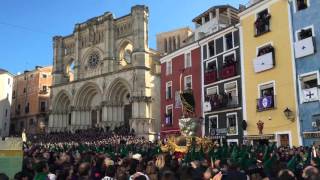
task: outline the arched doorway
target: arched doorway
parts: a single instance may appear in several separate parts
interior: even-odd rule
[[[130,100],[131,96],[131,92],[129,84],[125,80],[121,79],[116,79],[111,85],[107,93],[107,101],[109,102],[106,107],[108,114],[109,112],[107,121],[113,121],[116,127],[117,126],[123,125],[128,129],[130,129],[130,120],[132,117],[132,104]]]
[[[77,129],[84,129],[96,127],[100,122],[100,113],[97,113],[101,110],[102,94],[100,88],[95,83],[89,82],[91,83],[87,83],[80,88],[76,96],[76,100],[75,103],[77,111],[76,113],[77,117],[76,118],[77,122],[76,123]]]
[[[60,91],[54,100],[53,107],[53,111],[51,115],[52,116],[51,121],[53,122],[49,122],[50,129],[54,131],[63,131],[67,129],[70,126],[69,121],[70,117],[71,119],[71,111],[70,107],[71,103],[71,100],[67,92],[63,90],[64,91]]]

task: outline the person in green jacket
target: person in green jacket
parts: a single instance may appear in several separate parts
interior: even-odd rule
[[[46,161],[40,161],[40,162],[36,164],[36,173],[34,179],[35,180],[47,180],[48,178],[49,169],[48,165]]]

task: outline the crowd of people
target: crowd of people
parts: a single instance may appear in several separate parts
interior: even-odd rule
[[[24,154],[22,170],[15,175],[15,179],[20,180],[97,180],[201,180],[296,180],[304,179],[311,180],[320,180],[319,168],[320,166],[320,148],[315,146],[307,147],[277,147],[272,143],[253,146],[249,145],[239,145],[213,144],[207,148],[195,146],[191,146],[189,150],[186,154],[170,152],[162,152],[160,147],[163,142],[150,142],[146,139],[142,137],[137,137],[132,134],[118,134],[107,131],[91,130],[87,131],[80,131],[73,133],[55,133],[30,137],[24,147]],[[5,175],[0,173],[0,180],[5,179]]]

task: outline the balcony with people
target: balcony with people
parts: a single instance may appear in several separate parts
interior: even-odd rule
[[[261,94],[260,98],[257,99],[257,110],[258,112],[270,110],[274,109],[276,107],[275,104],[275,100],[276,100],[273,87],[268,87],[268,88],[261,90]]]
[[[208,95],[205,97],[205,101],[208,102],[210,102],[211,107],[211,111],[212,111],[225,108],[232,108],[237,106],[238,104],[238,96],[235,96],[230,93],[224,93],[222,94],[216,94]]]
[[[254,69],[256,73],[258,73],[266,70],[271,69],[275,66],[275,51],[274,47],[270,44],[265,46],[264,46],[258,49],[258,52],[257,57],[254,61]]]
[[[314,39],[313,32],[312,28],[307,28],[299,31],[297,35],[297,40],[295,43],[295,54],[296,58],[299,58],[314,54],[315,52],[316,42]]]
[[[216,82],[218,80],[217,73],[217,68],[216,61],[212,61],[208,63],[207,62],[207,66],[204,74],[204,83],[205,85]]]
[[[255,30],[255,37],[257,37],[266,33],[270,31],[270,22],[271,16],[268,11],[268,9],[267,9],[257,14],[257,18],[254,24]]]
[[[301,95],[301,102],[304,103],[315,102],[319,101],[320,97],[320,85],[318,84],[318,80],[317,73],[315,73],[313,74],[304,76],[300,76],[299,79],[300,79]]]
[[[173,121],[172,112],[171,113],[169,112],[165,114],[164,125],[167,127],[171,127],[173,125]]]
[[[222,69],[220,73],[220,77],[223,79],[225,79],[236,76],[237,74],[236,67],[237,69],[236,64],[236,62],[234,54],[232,54],[227,56],[226,56],[224,61]]]

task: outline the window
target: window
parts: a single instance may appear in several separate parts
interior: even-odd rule
[[[203,59],[207,59],[207,45],[205,45],[203,46],[202,47]]]
[[[184,88],[185,90],[192,89],[192,76],[188,76],[184,77]]]
[[[172,126],[173,122],[173,118],[172,120],[173,116],[173,113],[172,108],[173,110],[173,105],[168,105],[167,107],[166,105],[166,110],[165,121],[165,125],[168,126]]]
[[[20,127],[21,129],[24,128],[24,122],[22,121],[20,121]]]
[[[229,50],[233,48],[233,36],[232,32],[225,35],[225,50]]]
[[[257,18],[255,22],[255,28],[256,36],[259,36],[265,33],[270,31],[270,20],[271,16],[268,11],[268,9],[266,9],[257,14]]]
[[[5,117],[7,117],[8,113],[8,109],[6,109],[5,112]]]
[[[191,53],[186,53],[188,54],[185,54],[184,64],[185,68],[191,67],[192,65],[192,60]]]
[[[171,99],[172,97],[172,81],[168,82],[166,84],[166,99]]]
[[[226,93],[228,99],[228,103],[229,105],[233,105],[238,104],[238,97],[237,82],[235,81],[233,82],[232,82],[224,84],[225,93]]]
[[[8,78],[8,85],[10,85],[10,78]]]
[[[275,95],[274,82],[270,82],[272,83],[268,83],[260,85],[259,86],[259,99],[257,101],[257,109],[258,111],[262,111],[271,109],[275,107]]]
[[[217,55],[223,52],[224,50],[224,41],[223,37],[216,39],[216,55]]]
[[[260,97],[269,96],[273,96],[274,94],[274,87],[273,83],[267,83],[269,84],[261,85],[260,88]]]
[[[272,45],[270,44],[263,46],[259,48],[258,49],[258,56],[261,56],[269,53],[274,52],[274,49]]]
[[[303,10],[307,8],[308,8],[308,1],[310,0],[296,0],[296,7],[297,11]]]
[[[34,125],[34,120],[32,119],[29,120],[29,124],[30,126]]]
[[[209,21],[210,19],[209,15],[207,15],[204,17],[205,23]]]
[[[29,107],[30,109],[29,104],[28,102],[27,105],[25,107],[25,113],[29,113]]]
[[[167,53],[168,51],[168,47],[167,42],[168,44],[166,37],[164,40],[164,52]]]
[[[218,129],[218,116],[210,116],[209,119],[209,134],[211,135],[215,135],[215,133],[216,131],[214,130]]]
[[[171,61],[167,61],[166,64],[166,75],[168,75],[172,74],[172,61],[170,60]]]
[[[206,64],[206,71],[209,72],[216,71],[217,69],[217,61],[215,60],[210,60],[212,61],[207,61]]]
[[[310,28],[303,29],[297,32],[297,37],[298,41],[305,39],[306,39],[313,36],[313,30],[310,26]]]
[[[208,43],[209,49],[209,56],[211,57],[215,55],[215,42],[213,39],[212,41]]]
[[[46,102],[45,101],[41,101],[40,104],[40,110],[41,112],[45,112],[46,110]]]
[[[313,72],[305,75],[301,75],[299,79],[300,79],[301,95],[302,96],[301,98],[302,102],[310,102],[319,100],[320,91],[319,86],[320,88],[319,72]]]
[[[23,92],[26,93],[26,88],[25,89],[24,87]]]
[[[16,94],[15,90],[14,92],[13,90],[12,98],[14,99]]]
[[[47,78],[47,74],[42,74],[42,78]]]
[[[47,92],[47,86],[43,86],[42,88],[43,92]]]
[[[230,135],[236,135],[238,134],[237,121],[237,114],[235,113],[229,113],[231,114],[227,114],[227,134]]]
[[[236,61],[235,53],[233,51],[232,53],[225,55],[224,54],[223,64],[226,68],[226,66],[234,65]]]
[[[214,86],[214,87],[207,88],[206,93],[208,95],[218,95],[219,93],[219,91],[218,86]]]

